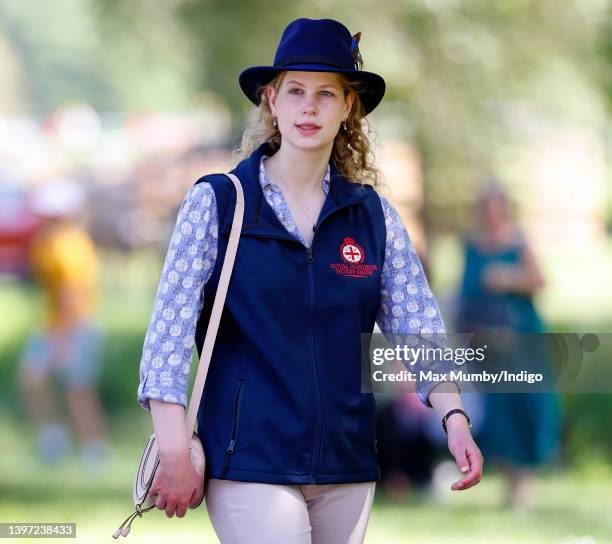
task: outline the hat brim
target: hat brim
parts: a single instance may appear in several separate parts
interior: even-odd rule
[[[278,74],[283,71],[295,71],[328,72],[342,73],[350,79],[365,82],[365,89],[360,92],[360,98],[364,108],[364,115],[368,114],[376,108],[381,101],[385,93],[386,85],[384,79],[376,73],[358,70],[340,69],[326,65],[306,64],[302,65],[296,64],[289,67],[280,68],[272,66],[257,66],[245,69],[239,76],[239,85],[246,96],[254,105],[259,106],[261,97],[258,93],[260,87],[267,84]]]

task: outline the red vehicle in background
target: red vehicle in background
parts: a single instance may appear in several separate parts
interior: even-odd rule
[[[29,209],[27,192],[4,181],[0,183],[0,275],[9,275],[23,278],[28,276],[28,249],[31,239],[39,224],[39,220],[33,212]]]

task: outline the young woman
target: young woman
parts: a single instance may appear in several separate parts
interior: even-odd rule
[[[239,76],[241,88],[259,110],[259,116],[245,132],[235,172],[245,189],[245,213],[241,238],[198,416],[198,429],[206,455],[206,503],[210,518],[221,542],[363,542],[378,474],[374,398],[360,389],[361,333],[371,333],[376,322],[389,337],[396,333],[444,332],[444,326],[415,251],[396,210],[376,193],[377,171],[370,161],[364,119],[381,101],[386,86],[381,76],[360,70],[359,37],[335,20],[297,19],[287,26],[280,41],[273,66],[250,67]],[[186,390],[192,346],[201,348],[227,243],[233,208],[231,183],[223,173],[204,176],[184,199],[169,249],[143,351],[138,398],[142,406],[151,411],[162,460],[153,486],[158,508],[181,517],[203,497],[203,485],[190,464],[185,425]],[[457,491],[479,483],[483,459],[469,432],[467,416],[455,412],[447,419],[448,445],[465,477],[451,486]],[[418,397],[441,417],[462,406],[456,384],[417,383]]]

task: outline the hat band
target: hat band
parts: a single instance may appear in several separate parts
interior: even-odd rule
[[[274,66],[279,68],[288,67],[295,64],[322,64],[341,69],[354,69],[354,66],[346,66],[338,64],[332,57],[321,55],[300,55],[294,56],[286,57],[276,62]]]

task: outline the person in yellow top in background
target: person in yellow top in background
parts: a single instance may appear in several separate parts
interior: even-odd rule
[[[42,459],[49,462],[58,461],[70,451],[71,434],[69,429],[61,420],[49,379],[55,376],[65,393],[69,413],[80,444],[82,458],[87,468],[94,470],[101,467],[109,456],[106,423],[96,386],[99,376],[101,358],[102,332],[95,322],[95,314],[99,300],[96,252],[92,241],[86,231],[79,226],[78,218],[85,208],[85,195],[77,184],[68,179],[57,179],[32,192],[31,207],[41,220],[41,227],[31,244],[30,253],[31,274],[43,292],[46,306],[46,317],[26,345],[20,364],[18,379],[28,411],[38,429],[37,448]]]
[[[57,220],[54,225],[47,228],[35,239],[31,249],[31,260],[32,270],[45,293],[48,303],[47,327],[59,331],[69,329],[75,322],[87,320],[95,313],[99,295],[97,285],[97,266],[95,250],[91,241],[84,231],[68,222]]]

